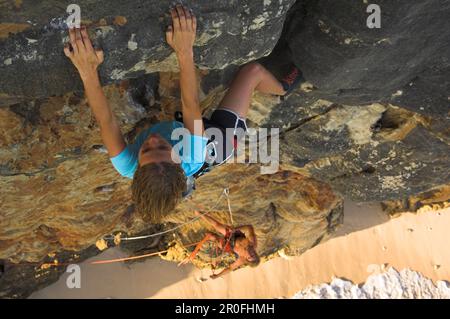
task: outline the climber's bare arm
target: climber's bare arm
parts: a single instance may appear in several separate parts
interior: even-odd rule
[[[239,230],[244,233],[247,239],[253,244],[254,248],[257,248],[257,242],[256,235],[254,231],[254,229],[252,225],[246,225],[238,227],[235,229]]]
[[[70,41],[70,46],[65,46],[64,51],[65,55],[69,58],[77,69],[83,82],[88,102],[99,126],[103,142],[108,151],[110,158],[120,154],[126,146],[125,142],[116,118],[113,113],[104,94],[99,78],[97,69],[104,59],[103,51],[94,49],[88,35],[86,28],[82,27],[81,29],[69,29]]]
[[[237,260],[227,268],[223,270],[219,273],[214,275],[211,275],[210,278],[215,279],[220,277],[237,269],[246,263],[244,259],[239,259]]]
[[[200,212],[196,211],[195,210],[195,215],[198,216],[199,216],[207,222],[212,225],[217,232],[223,235],[226,235],[226,232],[227,226],[221,223],[215,219],[207,215],[202,215]]]
[[[166,38],[168,43],[175,51],[179,63],[180,71],[180,82],[182,106],[183,120],[185,127],[193,134],[201,136],[204,131],[198,93],[198,86],[194,61],[193,47],[196,35],[197,20],[191,11],[182,5],[177,5],[176,8],[171,8],[172,24],[168,29],[166,33]],[[197,121],[198,128],[195,129],[194,122]]]
[[[219,240],[215,234],[208,232],[202,240],[197,244],[195,249],[194,250],[190,255],[190,256],[186,258],[177,265],[180,266],[188,263],[192,261],[196,256],[202,247],[204,243],[205,243],[208,241],[217,241]]]

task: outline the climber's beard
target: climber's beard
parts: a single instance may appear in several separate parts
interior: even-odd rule
[[[143,166],[152,163],[157,163],[164,162],[175,163],[172,159],[172,146],[162,137],[158,134],[151,134],[144,142],[140,148],[138,156],[139,166]]]

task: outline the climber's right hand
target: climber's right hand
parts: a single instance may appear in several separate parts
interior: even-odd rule
[[[174,50],[178,56],[188,54],[192,54],[196,35],[197,21],[192,11],[182,5],[178,4],[176,7],[171,9],[170,11],[172,18],[172,25],[168,27],[166,34],[166,39],[168,43]]]
[[[71,61],[77,69],[80,75],[83,80],[87,79],[97,74],[97,68],[104,60],[104,56],[103,51],[94,49],[85,26],[80,27],[82,28],[70,28],[69,31],[70,42],[64,48],[64,53]]]

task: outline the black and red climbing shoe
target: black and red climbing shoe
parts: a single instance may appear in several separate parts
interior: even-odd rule
[[[280,81],[285,91],[286,92],[284,96],[288,95],[302,83],[304,82],[304,78],[302,73],[300,69],[299,69],[293,64],[289,67],[289,71]]]

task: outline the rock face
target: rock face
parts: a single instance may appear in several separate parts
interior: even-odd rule
[[[0,72],[2,76],[0,82],[0,100],[5,104],[15,99],[47,97],[53,95],[58,95],[82,89],[79,78],[72,66],[61,51],[67,35],[66,19],[70,16],[66,12],[66,7],[56,0],[36,1],[31,0],[17,1],[2,1],[0,5]],[[81,19],[90,29],[96,45],[104,50],[107,57],[101,71],[103,82],[108,83],[128,78],[135,78],[146,73],[162,71],[177,70],[177,63],[165,41],[165,27],[170,21],[168,9],[172,2],[155,0],[148,1],[140,0],[127,1],[113,0],[106,5],[102,1],[82,0],[77,2],[81,9]],[[235,1],[223,3],[222,1],[195,1],[190,5],[198,18],[198,36],[195,55],[199,67],[206,69],[221,69],[232,63],[241,64],[270,53],[279,38],[287,11],[295,0],[265,1]],[[8,36],[12,32],[18,32],[17,34]]]
[[[381,29],[369,29],[366,24],[368,15],[364,2],[323,0],[319,1],[298,1],[290,11],[279,47],[281,52],[287,47],[291,50],[293,60],[300,67],[311,84],[312,91],[293,95],[275,109],[265,121],[268,126],[284,127],[282,151],[284,161],[305,168],[314,176],[331,184],[335,189],[357,201],[376,201],[402,198],[426,191],[432,187],[450,183],[449,143],[450,107],[450,44],[446,39],[450,34],[448,18],[450,9],[448,1],[424,1],[420,4],[409,1],[378,1],[381,11]],[[278,59],[268,59],[267,65],[277,68]]]
[[[229,225],[254,225],[256,235],[258,239],[258,253],[262,256],[269,256],[284,248],[289,250],[291,254],[299,254],[328,238],[342,221],[343,215],[343,205],[342,198],[334,193],[329,186],[296,172],[296,169],[282,166],[277,173],[269,175],[260,175],[260,165],[229,164],[220,167],[207,174],[199,180],[197,185],[198,189],[191,200],[184,201],[175,213],[167,217],[167,221],[177,224],[188,222],[192,219],[194,210],[209,211],[211,215]],[[201,240],[208,225],[201,221],[194,223],[190,223],[176,232],[177,244],[195,243]],[[178,247],[172,247],[168,254],[167,259],[176,260],[182,259],[178,252]],[[200,265],[211,264],[208,256],[195,261]],[[225,196],[220,196],[226,188],[229,192],[229,204]],[[171,233],[165,241],[170,241],[173,235]]]
[[[62,24],[66,14],[57,1],[24,1],[1,1],[0,8],[0,185],[0,297],[23,297],[56,279],[64,268],[45,265],[56,260],[61,264],[77,262],[100,251],[93,244],[111,233],[147,234],[169,229],[192,218],[193,209],[211,210],[214,216],[229,224],[228,204],[223,197],[214,205],[224,188],[229,188],[233,220],[237,224],[253,223],[260,241],[259,252],[266,259],[281,251],[289,255],[299,254],[328,238],[343,219],[342,195],[358,201],[384,201],[391,211],[413,206],[415,211],[422,203],[437,205],[449,199],[450,167],[449,60],[450,53],[448,19],[450,9],[448,1],[428,0],[419,4],[409,1],[381,1],[382,29],[368,29],[366,6],[363,2],[321,0],[295,1],[194,2],[192,6],[200,20],[196,52],[203,109],[206,114],[216,107],[238,65],[261,57],[274,49],[273,53],[260,61],[278,76],[291,58],[302,69],[308,82],[283,101],[255,93],[249,118],[251,126],[280,127],[281,167],[276,174],[261,176],[258,165],[231,164],[220,167],[200,178],[193,197],[184,201],[163,225],[146,225],[133,213],[128,180],[120,178],[113,169],[102,145],[98,129],[82,93],[77,75],[60,50],[65,34]],[[89,24],[98,44],[105,50],[107,58],[101,72],[106,94],[128,140],[132,141],[140,130],[160,120],[169,119],[180,106],[176,66],[163,39],[168,3],[153,1],[110,1],[107,7],[88,0],[80,2],[83,19]],[[197,222],[168,235],[149,240],[120,243],[132,253],[170,249],[164,258],[179,261],[187,254],[186,246],[203,236],[206,225]],[[211,267],[207,257],[202,256],[195,262],[202,267]],[[99,248],[115,244],[108,238]]]

